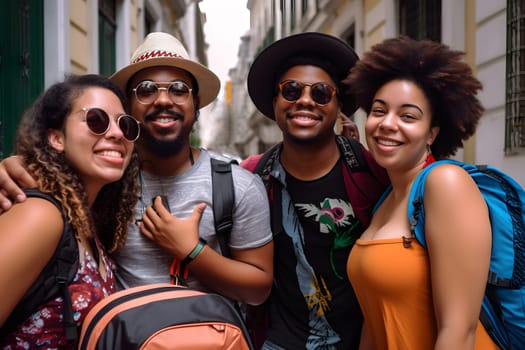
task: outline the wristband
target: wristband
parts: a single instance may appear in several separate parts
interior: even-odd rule
[[[181,266],[188,266],[197,256],[202,250],[206,244],[207,243],[203,238],[199,238],[199,242],[197,244],[193,249],[184,259],[181,263]]]

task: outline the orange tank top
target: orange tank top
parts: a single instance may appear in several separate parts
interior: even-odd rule
[[[413,239],[409,248],[404,248],[402,238],[374,240],[358,240],[352,249],[347,263],[347,272],[363,312],[365,325],[373,349],[380,350],[416,350],[433,349],[436,338],[436,325],[432,302],[428,256],[426,250]],[[482,325],[478,322],[475,350],[486,350],[499,349],[489,337]]]

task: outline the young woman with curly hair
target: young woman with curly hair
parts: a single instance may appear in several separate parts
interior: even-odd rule
[[[126,101],[119,88],[106,78],[96,75],[70,76],[46,90],[23,116],[19,126],[14,153],[23,157],[30,173],[37,182],[37,190],[50,195],[61,205],[62,211],[50,201],[39,197],[31,197],[0,216],[0,325],[3,325],[15,307],[54,255],[64,230],[64,219],[69,222],[78,244],[78,271],[68,287],[71,296],[74,322],[79,326],[87,313],[100,299],[116,291],[113,263],[107,254],[120,248],[125,243],[127,231],[137,199],[138,162],[133,143],[139,136],[140,126],[134,118],[126,114]],[[0,341],[1,348],[20,349],[29,347],[62,348],[74,348],[75,344],[68,344],[62,317],[64,304],[61,294],[39,306]]]
[[[423,167],[430,162],[453,155],[473,133],[484,110],[476,96],[482,87],[467,64],[462,61],[463,54],[437,42],[413,40],[404,36],[387,40],[372,47],[351,71],[346,81],[359,106],[368,114],[365,129],[367,144],[376,161],[386,169],[392,185],[384,200],[377,208],[370,224],[350,253],[347,270],[364,315],[361,349],[415,350],[428,349],[498,349],[479,321],[480,310],[487,280],[491,249],[491,230],[487,207],[479,190],[467,172],[455,165],[439,165],[429,175],[426,184],[424,208],[427,250],[412,237],[407,214],[408,198],[412,183]]]

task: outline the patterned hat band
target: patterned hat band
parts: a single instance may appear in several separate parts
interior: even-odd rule
[[[175,58],[184,58],[184,57],[178,54],[173,52],[161,51],[155,50],[157,51],[148,52],[144,53],[131,62],[132,64],[151,59],[158,58],[168,58],[166,57]]]

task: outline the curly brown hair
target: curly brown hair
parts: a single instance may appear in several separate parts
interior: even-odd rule
[[[88,205],[86,192],[77,172],[66,159],[63,153],[57,151],[48,144],[47,129],[63,130],[66,118],[71,112],[75,99],[79,97],[86,88],[99,87],[112,91],[127,108],[126,99],[117,86],[101,75],[89,74],[88,75],[70,76],[63,82],[57,83],[47,89],[23,115],[17,131],[14,154],[22,156],[29,172],[36,179],[40,191],[50,194],[60,202],[77,236],[92,238],[96,233],[108,252],[114,252],[123,246],[126,240],[128,225],[132,219],[135,206],[138,199],[138,176],[139,166],[138,157],[134,149],[128,168],[120,180],[106,185],[102,188],[91,208]]]
[[[405,36],[387,39],[371,48],[351,70],[348,76],[343,82],[348,85],[350,94],[354,95],[358,106],[369,115],[374,95],[387,82],[398,79],[411,81],[421,88],[429,101],[432,112],[432,126],[439,126],[440,130],[436,139],[431,147],[433,155],[437,158],[444,158],[455,154],[458,148],[463,146],[463,141],[467,139],[474,134],[477,124],[483,113],[484,109],[477,97],[478,90],[482,89],[482,84],[475,78],[469,65],[462,61],[464,53],[459,51],[452,50],[444,44],[427,40],[415,40]]]

